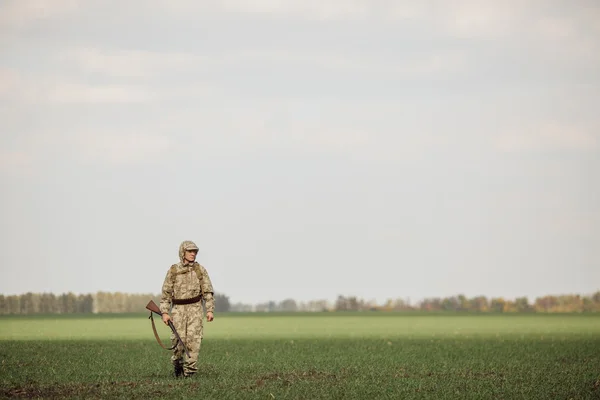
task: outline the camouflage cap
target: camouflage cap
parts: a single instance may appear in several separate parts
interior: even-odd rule
[[[182,248],[185,250],[199,250],[198,246],[193,242],[191,241],[184,241],[182,245]]]

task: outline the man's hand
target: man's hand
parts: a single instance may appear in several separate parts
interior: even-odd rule
[[[168,313],[164,313],[163,315],[162,313],[162,319],[166,326],[167,324],[168,326],[168,321],[172,320],[171,319]]]
[[[214,317],[214,316],[213,312],[207,312],[206,317],[208,322],[209,322],[213,321]]]

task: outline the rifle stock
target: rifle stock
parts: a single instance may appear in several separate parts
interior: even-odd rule
[[[189,352],[183,341],[179,335],[174,325],[171,320],[168,321],[168,325],[177,339],[177,343],[172,347],[168,348],[162,344],[156,331],[154,321],[152,317],[152,313],[155,313],[161,316],[163,314],[160,309],[153,300],[150,300],[146,307],[151,312],[149,317],[152,322],[152,326],[154,333],[156,339],[161,346],[162,347],[168,350],[174,349],[180,342],[187,356],[190,357]]]
[[[160,309],[153,300],[150,300],[148,304],[146,305],[146,309],[150,310],[150,311],[162,316],[162,311],[161,313]]]

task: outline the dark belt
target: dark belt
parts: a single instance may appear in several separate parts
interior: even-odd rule
[[[202,297],[203,296],[199,295],[194,297],[185,299],[172,299],[172,304],[179,305],[191,304],[196,303],[200,301]]]

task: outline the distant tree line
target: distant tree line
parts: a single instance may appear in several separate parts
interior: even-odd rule
[[[29,314],[61,314],[84,313],[134,313],[147,311],[145,307],[151,299],[158,304],[160,300],[160,295],[154,294],[131,294],[119,292],[98,292],[94,294],[81,294],[77,295],[70,292],[57,295],[50,293],[39,294],[30,292],[20,295],[0,295],[0,315]],[[230,311],[229,298],[221,294],[215,294],[215,312],[222,312]]]
[[[591,296],[571,295],[550,295],[536,298],[532,303],[527,297],[521,297],[511,300],[500,297],[488,298],[484,296],[478,296],[470,298],[463,295],[444,297],[427,298],[414,304],[408,299],[399,298],[395,299],[389,299],[382,305],[372,300],[367,300],[353,296],[345,296],[339,295],[333,304],[325,300],[320,300],[305,302],[297,302],[292,299],[287,299],[280,302],[271,301],[254,305],[239,303],[232,304],[230,311],[245,312],[253,311],[258,312],[325,311],[430,311],[473,312],[538,312],[542,313],[563,312],[600,312],[600,290]]]
[[[537,298],[531,303],[527,297],[520,297],[513,300],[498,297],[488,298],[484,296],[478,296],[471,298],[461,295],[443,298],[427,298],[420,302],[414,307],[401,300],[389,301],[381,309],[388,311],[393,310],[449,311],[494,312],[535,312],[544,313],[567,312],[600,312],[600,290],[589,297],[576,294],[562,295],[549,295]]]
[[[383,305],[352,296],[340,296],[332,303],[326,300],[314,300],[306,302],[298,302],[290,298],[278,302],[272,301],[257,304],[231,303],[228,296],[220,293],[215,294],[215,312],[312,312],[375,311],[392,312],[396,311],[453,312],[491,312],[495,313],[524,312],[550,313],[575,312],[600,312],[600,291],[588,296],[575,294],[567,295],[550,295],[536,298],[532,303],[526,296],[511,300],[500,297],[488,298],[482,295],[470,298],[463,295],[427,298],[412,305],[409,299],[389,299]],[[0,315],[31,314],[111,313],[127,313],[146,312],[145,306],[151,300],[159,302],[160,296],[155,294],[130,294],[119,292],[98,292],[94,294],[81,294],[65,293],[58,295],[47,293],[38,294],[29,292],[21,295],[0,295]]]

